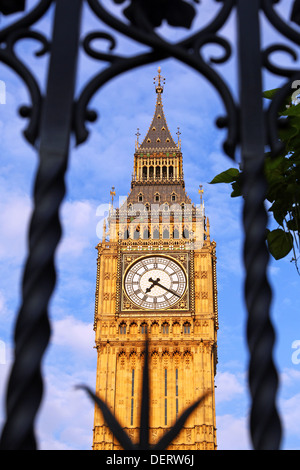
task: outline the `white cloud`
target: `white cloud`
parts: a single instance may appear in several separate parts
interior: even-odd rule
[[[283,399],[282,398],[280,402],[281,416],[286,433],[299,436],[300,434],[300,393],[298,393],[293,396],[289,398]]]
[[[97,222],[95,205],[91,202],[87,200],[77,200],[73,201],[66,201],[62,207],[61,214],[63,229],[63,235],[58,250],[58,257],[69,256],[80,258],[86,248],[90,248],[96,241],[96,226]]]
[[[4,315],[5,314],[7,309],[6,308],[6,304],[5,297],[3,293],[3,292],[0,291],[0,317]]]
[[[0,202],[0,224],[1,228],[0,235],[0,261],[7,261],[19,263],[23,257],[25,252],[25,238],[26,228],[28,224],[32,208],[30,198],[25,194],[21,194],[14,192],[9,192],[4,195],[2,193],[2,199]]]
[[[240,374],[235,374],[228,372],[219,372],[216,376],[216,383],[217,387],[216,394],[216,402],[219,403],[236,399],[237,397],[245,392],[244,384],[242,382],[245,377]]]
[[[93,371],[78,370],[70,375],[56,367],[47,367],[45,394],[37,425],[39,440],[39,448],[42,450],[90,450],[92,442],[92,433],[93,425],[94,405],[82,390],[75,389],[78,385],[87,384],[93,389],[94,387],[95,376]]]
[[[53,330],[52,343],[54,345],[62,346],[76,353],[76,355],[89,357],[91,355],[96,355],[93,349],[94,343],[94,338],[93,323],[85,323],[71,316],[68,316],[60,320],[54,321],[52,326]]]
[[[285,368],[281,374],[280,377],[281,381],[284,386],[289,387],[293,386],[299,387],[300,375],[300,370],[289,368]]]
[[[219,450],[248,450],[252,448],[251,443],[249,438],[248,427],[248,422],[247,418],[243,417],[236,417],[229,414],[221,416],[217,416],[216,425],[217,423],[217,444]]]

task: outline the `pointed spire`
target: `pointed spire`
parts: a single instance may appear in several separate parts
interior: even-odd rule
[[[158,71],[158,75],[154,77],[154,81],[157,97],[154,115],[151,124],[147,133],[143,141],[140,145],[137,142],[136,149],[139,151],[149,152],[150,151],[173,151],[180,149],[180,143],[176,144],[170,133],[166,120],[163,109],[162,99],[162,95],[164,87],[165,79],[161,74],[161,69],[159,66]]]

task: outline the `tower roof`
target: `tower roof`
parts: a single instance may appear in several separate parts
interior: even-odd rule
[[[161,70],[159,66],[158,71],[158,75],[154,79],[155,87],[157,95],[155,110],[153,118],[151,124],[145,137],[141,144],[137,143],[137,151],[141,152],[162,151],[166,152],[171,151],[180,150],[179,140],[177,145],[176,144],[169,130],[164,113],[163,108],[162,99],[163,87],[165,80],[165,78],[161,76]]]

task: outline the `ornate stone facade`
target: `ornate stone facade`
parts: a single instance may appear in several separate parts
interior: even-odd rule
[[[210,240],[209,223],[204,213],[201,186],[199,208],[192,204],[184,189],[180,141],[176,144],[170,134],[162,107],[163,80],[159,71],[156,83],[157,100],[153,119],[142,145],[137,140],[134,158],[134,170],[130,193],[125,203],[118,209],[111,208],[107,222],[104,226],[103,240],[97,246],[98,254],[94,328],[98,358],[96,384],[96,393],[103,399],[134,441],[138,440],[141,397],[141,383],[146,332],[149,340],[151,398],[150,431],[151,442],[155,443],[167,431],[184,409],[206,392],[211,392],[205,400],[188,419],[184,428],[168,449],[216,450],[216,434],[214,380],[217,361],[217,336],[218,322],[216,268],[216,243]],[[101,412],[96,408],[95,413],[93,449],[121,449],[103,420]],[[130,277],[132,284],[131,290],[127,288]],[[141,260],[142,268],[135,268]]]

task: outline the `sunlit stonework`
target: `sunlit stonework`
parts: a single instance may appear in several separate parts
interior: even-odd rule
[[[97,365],[96,392],[108,405],[133,441],[138,441],[141,379],[146,333],[149,340],[150,370],[150,439],[153,444],[165,433],[184,409],[206,392],[212,392],[205,401],[191,416],[169,449],[213,450],[217,448],[216,435],[214,382],[217,362],[217,335],[218,325],[215,242],[210,240],[209,221],[204,212],[203,191],[200,185],[200,203],[196,205],[192,203],[185,190],[180,138],[176,143],[172,137],[166,121],[162,101],[164,81],[159,68],[155,83],[157,99],[153,118],[143,142],[139,143],[139,130],[137,134],[131,190],[125,202],[118,208],[113,207],[115,188],[111,191],[112,201],[108,218],[104,224],[102,241],[97,245],[98,255],[94,328],[98,360]],[[122,450],[103,420],[101,412],[96,408],[94,425],[93,446],[94,450]]]

